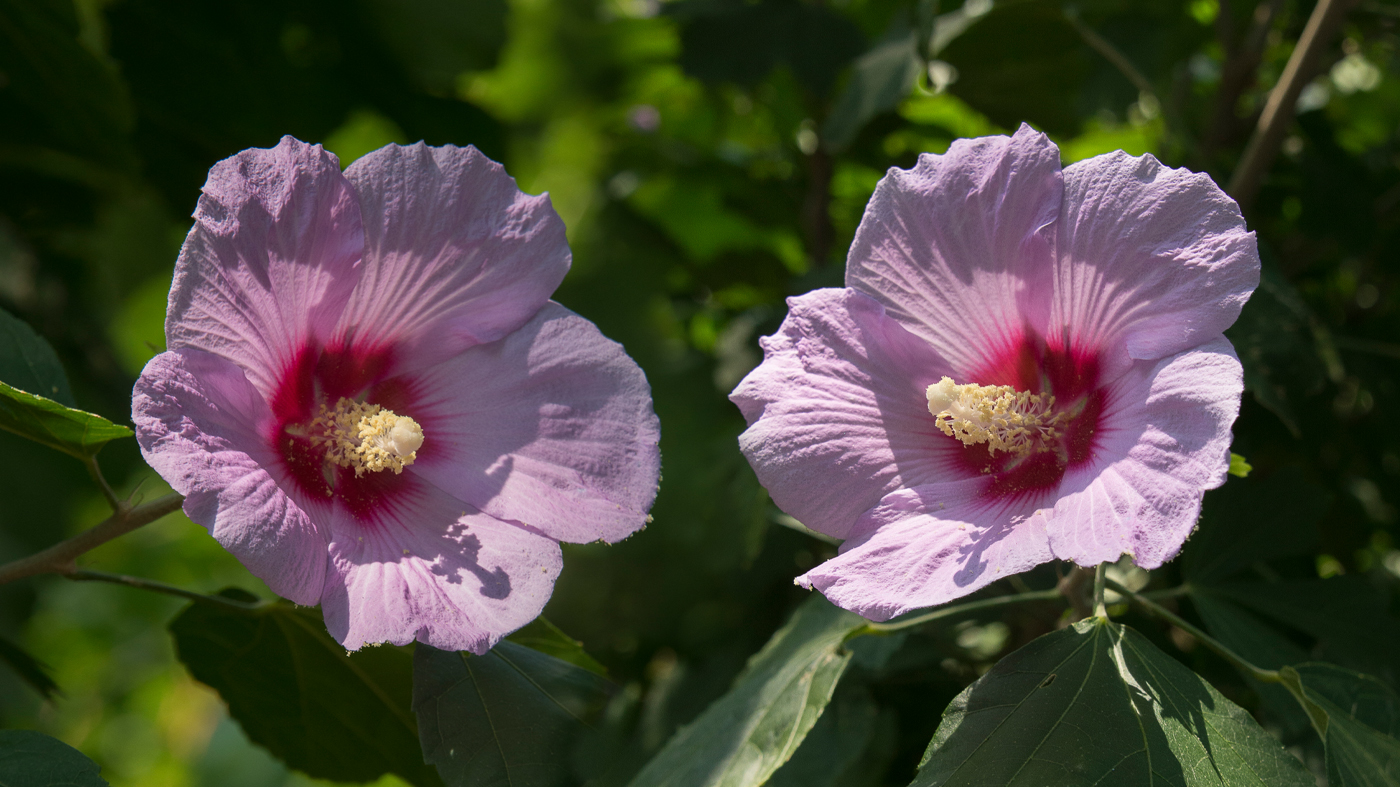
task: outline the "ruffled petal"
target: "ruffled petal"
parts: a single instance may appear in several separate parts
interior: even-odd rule
[[[797,579],[798,585],[819,590],[834,603],[874,621],[884,621],[908,611],[935,606],[970,593],[998,579],[1021,572],[1052,559],[1043,517],[1035,508],[1034,501],[989,498],[985,494],[986,478],[897,490],[864,516],[850,539],[842,545],[840,554]]]
[[[643,527],[656,494],[660,469],[659,426],[644,373],[619,345],[603,336],[591,322],[551,301],[530,322],[498,342],[476,346],[412,378],[427,442],[419,460],[409,469],[438,487],[496,517],[526,524],[560,541],[618,541]]]
[[[1093,461],[1066,473],[1047,527],[1054,556],[1088,566],[1130,555],[1139,566],[1152,570],[1174,557],[1195,526],[1204,492],[1226,482],[1232,424],[1238,415],[1243,387],[1241,366],[1229,342],[1222,336],[1198,348],[1158,361],[1139,361],[1108,390],[1108,405],[1097,434]]]
[[[248,149],[216,164],[210,171],[195,213],[196,221],[179,254],[169,299],[165,333],[168,349],[191,348],[207,351],[236,363],[264,397],[270,399],[276,381],[300,347],[329,337],[356,284],[364,234],[358,203],[333,154],[286,136],[274,149]]]
[[[1023,125],[1013,137],[991,137],[955,141],[945,155],[922,154],[914,170],[892,169],[878,185],[858,229],[847,262],[846,284],[883,302],[892,317],[929,344],[952,364],[956,382],[979,382],[965,378],[980,369],[984,359],[1006,354],[1028,327],[1041,334],[1047,316],[1052,251],[1045,228],[1059,216],[1062,187],[1058,148],[1044,136]]]
[[[851,289],[822,289],[789,300],[789,313],[776,335],[762,339],[766,359],[740,383],[731,396],[750,423],[739,443],[758,477],[779,507],[815,530],[845,539],[857,518],[887,494],[899,488],[967,475],[955,453],[963,447],[940,433],[927,407],[926,388],[952,370],[927,344],[886,315],[885,307],[869,296]]]
[[[345,172],[358,193],[365,220],[366,243],[363,276],[338,330],[372,343],[392,338],[403,350],[399,362],[402,367],[421,367],[452,356],[473,345],[495,341],[522,326],[545,304],[571,265],[571,257],[563,224],[546,195],[525,196],[504,169],[472,147],[429,147],[421,143],[407,147],[389,145],[359,159]]]
[[[1156,360],[1208,342],[1233,324],[1260,279],[1260,265],[1254,233],[1247,231],[1239,207],[1207,175],[1165,167],[1150,155],[1134,158],[1120,151],[1073,164],[1064,171],[1065,195],[1057,228],[1054,297],[1047,339],[1060,347],[1068,329],[1070,344],[1099,352],[1107,380],[1127,369],[1133,360]]]
[[[139,444],[146,461],[184,497],[184,510],[191,520],[207,528],[217,540],[275,592],[299,604],[313,605],[319,601],[326,571],[329,535],[306,511],[287,496],[266,469],[273,460],[259,431],[271,417],[265,401],[237,366],[217,356],[197,350],[185,349],[156,355],[145,367],[133,393],[133,415]]]
[[[504,636],[539,616],[563,565],[559,543],[534,531],[483,514],[421,480],[407,475],[408,487],[378,508],[373,522],[360,521],[338,508],[330,550],[331,562],[321,603],[328,632],[349,650],[385,642],[401,645],[417,640],[443,650],[484,653]]]

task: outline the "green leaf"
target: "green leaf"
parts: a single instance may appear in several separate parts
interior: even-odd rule
[[[822,139],[829,150],[838,151],[850,145],[867,122],[880,113],[893,109],[909,92],[915,83],[922,66],[916,50],[917,38],[915,30],[896,27],[854,62],[850,78],[822,128]]]
[[[282,603],[240,606],[199,601],[184,609],[170,624],[178,655],[194,677],[218,691],[249,738],[292,767],[314,777],[342,781],[368,782],[391,772],[418,786],[442,784],[431,767],[424,764],[411,707],[412,658],[408,649],[382,645],[350,654],[327,634],[318,611]],[[225,590],[221,595],[245,603],[254,598],[239,590]]]
[[[1132,629],[1092,617],[1036,640],[1007,657],[958,696],[946,710],[913,785],[1022,785],[1040,787],[1059,784],[1311,787],[1313,777],[1243,710]]]
[[[843,686],[788,762],[781,766],[767,783],[768,787],[837,787],[846,783],[862,769],[862,756],[870,746],[875,735],[880,710],[866,688],[860,687],[849,689]]]
[[[841,644],[849,634],[866,623],[862,618],[834,606],[815,593],[750,661],[732,689],[703,712],[695,721],[679,730],[631,782],[631,787],[698,787],[705,784],[744,787],[762,784],[793,754],[823,712],[852,656]]]
[[[66,374],[53,348],[28,325],[0,308],[0,380],[16,389],[38,395],[68,406],[74,403]]]
[[[606,668],[585,651],[581,642],[573,639],[547,619],[541,616],[508,636],[508,640],[549,655],[604,677],[608,676]]]
[[[100,776],[100,767],[76,749],[54,738],[29,730],[2,730],[0,734],[0,787],[107,787],[108,782]]]
[[[1400,674],[1400,627],[1388,612],[1386,600],[1366,578],[1352,575],[1312,580],[1221,584],[1213,588],[1213,592],[1251,609],[1282,625],[1306,633],[1320,642],[1324,659],[1378,674]]]
[[[14,433],[82,459],[92,457],[108,442],[133,435],[131,428],[115,424],[98,415],[66,407],[52,400],[18,390],[4,383],[0,383],[0,428]]]
[[[1400,732],[1400,697],[1376,678],[1327,664],[1302,664],[1290,670],[1298,677],[1305,697],[1327,713],[1326,729],[1320,731],[1325,743],[1329,787],[1400,787],[1400,741],[1396,737]]]
[[[0,637],[0,661],[4,661],[27,684],[46,699],[51,699],[60,692],[57,684],[48,673],[48,667],[13,642]]]
[[[1241,478],[1246,478],[1253,469],[1244,456],[1232,452],[1229,456],[1229,462],[1228,473],[1233,476]]]
[[[1263,669],[1277,669],[1288,664],[1295,664],[1308,660],[1307,653],[1272,627],[1246,610],[1206,589],[1193,585],[1191,599],[1207,630],[1223,644],[1248,662]],[[1311,726],[1308,717],[1287,689],[1280,684],[1263,682],[1242,671],[1243,678],[1259,694],[1264,706],[1282,723],[1286,740],[1305,731]]]
[[[18,390],[4,383],[0,383],[0,428],[14,433],[82,459],[92,457],[108,442],[133,435],[131,428],[115,424],[98,415],[66,407],[52,400]]]
[[[546,654],[506,640],[482,656],[438,650],[419,644],[414,657],[414,710],[420,723],[422,750],[450,787],[497,784],[513,787],[544,787],[572,782],[570,754],[577,737],[605,703],[613,686],[599,675]]]

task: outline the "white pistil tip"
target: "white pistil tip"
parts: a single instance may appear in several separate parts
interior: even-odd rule
[[[968,446],[986,443],[990,452],[1003,451],[1015,454],[1026,454],[1059,437],[1059,428],[1067,419],[1066,414],[1054,411],[1054,396],[1018,391],[1010,386],[984,386],[972,383],[959,385],[946,376],[926,389],[928,408],[943,433],[956,438]]]
[[[361,403],[342,397],[331,410],[322,405],[322,411],[312,422],[313,442],[326,448],[326,458],[342,467],[353,468],[358,477],[367,472],[392,470],[396,475],[413,462],[425,439],[421,426],[412,418],[398,415],[377,405]]]

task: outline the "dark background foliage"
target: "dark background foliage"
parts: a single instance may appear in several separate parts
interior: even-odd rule
[[[835,549],[798,531],[767,499],[735,446],[744,422],[724,396],[759,359],[756,339],[779,325],[786,296],[840,283],[844,253],[878,177],[960,137],[1011,131],[1025,121],[1056,138],[1067,163],[1121,147],[1227,180],[1312,8],[1308,0],[1004,0],[758,0],[230,0],[0,0],[0,306],[26,321],[60,351],[78,406],[127,424],[134,375],[161,346],[164,305],[174,258],[208,167],[242,148],[274,145],[283,133],[327,145],[345,163],[388,142],[471,143],[504,164],[528,193],[548,190],[569,228],[575,267],[556,297],[624,344],[648,373],[663,426],[664,479],[651,527],[620,545],[566,546],[566,566],[546,614],[598,659],[617,686],[606,723],[577,756],[575,772],[618,784],[718,695],[804,596],[790,580]],[[1234,444],[1255,471],[1208,495],[1204,520],[1185,557],[1147,578],[1124,569],[1119,578],[1165,588],[1190,580],[1194,592],[1171,603],[1264,667],[1304,655],[1368,671],[1392,685],[1400,675],[1394,601],[1400,576],[1395,507],[1400,499],[1400,37],[1400,6],[1362,1],[1326,49],[1248,216],[1265,260],[1264,282],[1230,335],[1245,362],[1249,387]],[[45,731],[94,758],[113,785],[309,784],[250,742],[214,692],[185,672],[165,627],[181,606],[171,598],[47,577],[0,587],[0,635],[43,660],[63,692],[46,702],[16,673],[0,670],[0,725]],[[844,759],[803,776],[801,756],[774,783],[907,785],[945,705],[1001,655],[1058,626],[1058,609],[1031,607],[900,637],[888,654],[857,660],[827,714]],[[102,518],[103,502],[77,461],[0,432],[0,558],[22,557]],[[177,514],[86,556],[84,564],[208,591],[231,585],[270,595],[199,528]],[[1316,769],[1321,750],[1295,705],[1237,674],[1184,633],[1123,613],[1123,618],[1254,714]],[[127,439],[101,453],[109,479],[150,499],[166,490]],[[1046,565],[1016,582],[1048,588],[1067,567]]]

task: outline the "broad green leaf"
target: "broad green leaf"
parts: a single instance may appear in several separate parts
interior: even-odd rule
[[[317,611],[280,602],[243,607],[212,602],[197,602],[184,609],[170,624],[179,657],[195,678],[217,690],[250,739],[265,748],[289,766],[318,778],[364,783],[391,772],[420,787],[442,784],[431,767],[425,764],[418,742],[417,727],[411,709],[412,657],[407,649],[381,645],[351,654],[329,636]],[[226,590],[221,594],[236,601],[248,602],[255,599],[242,591]]]
[[[1361,576],[1349,575],[1325,579],[1270,582],[1239,582],[1223,583],[1212,588],[1213,592],[1260,613],[1285,627],[1301,631],[1318,640],[1326,660],[1378,674],[1400,674],[1400,626],[1389,614],[1386,600],[1368,580]]]
[[[1206,589],[1192,586],[1191,599],[1207,630],[1231,650],[1253,665],[1266,669],[1276,669],[1288,664],[1295,664],[1308,660],[1307,653],[1272,627],[1248,611]],[[1308,717],[1287,689],[1280,684],[1262,682],[1245,673],[1241,673],[1245,680],[1259,695],[1264,705],[1282,724],[1286,738],[1306,731],[1310,725]]]
[[[866,623],[862,618],[834,606],[815,593],[750,661],[732,689],[703,712],[695,721],[678,731],[633,780],[630,787],[699,787],[703,786],[746,787],[762,784],[793,754],[823,712],[852,656],[841,644],[850,633]]]
[[[66,407],[52,400],[20,391],[0,381],[0,428],[14,433],[82,459],[95,455],[107,442],[133,435],[132,429],[112,423],[98,415]]]
[[[27,730],[0,730],[0,787],[107,787],[108,782],[101,777],[99,766],[80,752],[63,742],[38,732]]]
[[[914,86],[922,66],[916,50],[917,38],[915,31],[907,28],[894,30],[854,62],[850,78],[823,126],[822,137],[825,145],[834,152],[849,146],[867,122],[880,113],[895,108]]]
[[[71,407],[74,403],[66,374],[53,348],[24,322],[0,308],[0,380],[16,389],[47,398]]]
[[[48,672],[48,667],[39,661],[22,648],[5,638],[0,638],[0,661],[4,662],[27,684],[46,699],[51,699],[61,691]]]
[[[582,643],[570,637],[546,618],[540,616],[530,623],[508,636],[508,640],[533,649],[605,677],[608,673],[603,666],[584,650]]]
[[[506,640],[482,656],[438,650],[419,644],[414,657],[414,710],[419,721],[423,753],[436,767],[448,786],[503,785],[510,787],[547,787],[572,783],[571,752],[578,735],[605,703],[612,685],[594,672]]]
[[[1209,684],[1129,628],[1092,617],[1036,640],[1002,660],[949,705],[913,784],[919,786],[970,785],[1043,787],[1047,785],[1138,785],[1312,787],[1313,777],[1243,710],[1226,699]]]
[[[1329,787],[1400,787],[1400,720],[1400,697],[1376,678],[1327,664],[1301,664],[1291,670],[1299,677],[1305,697],[1327,713],[1326,730],[1321,732],[1325,743]]]
[[[861,757],[871,745],[876,732],[880,709],[864,686],[850,689],[843,686],[788,762],[781,766],[767,783],[768,787],[838,787],[846,783],[864,764]]]
[[[1230,482],[1206,494],[1199,528],[1183,549],[1182,568],[1184,578],[1193,585],[1218,583],[1261,562],[1308,552],[1317,542],[1317,523],[1330,505],[1331,497],[1325,489],[1308,482],[1298,468],[1288,468],[1267,477],[1254,476]]]

